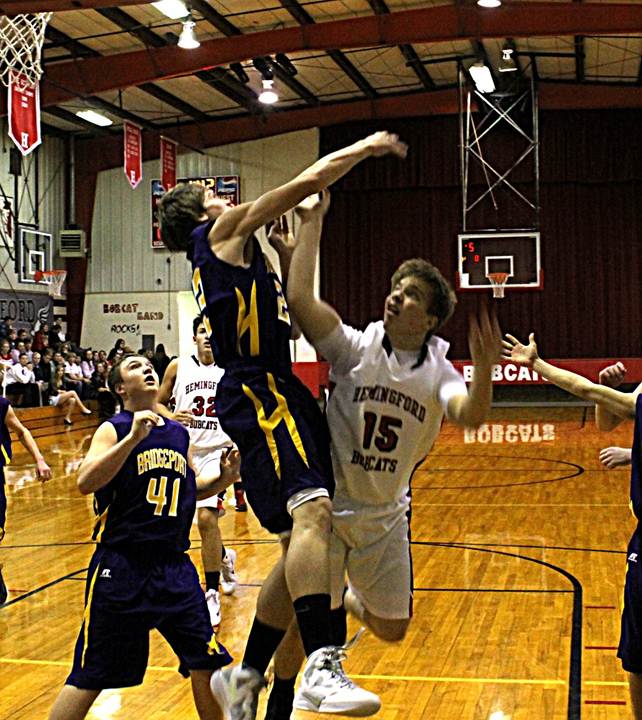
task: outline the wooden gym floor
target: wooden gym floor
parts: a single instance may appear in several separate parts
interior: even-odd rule
[[[495,409],[487,429],[469,434],[446,424],[429,459],[414,478],[412,531],[416,594],[414,619],[406,639],[398,646],[386,645],[366,635],[352,652],[345,666],[353,678],[382,697],[381,720],[610,720],[631,717],[625,677],[616,658],[626,545],[635,523],[628,509],[628,469],[606,470],[599,463],[598,450],[607,445],[629,446],[633,424],[627,423],[611,434],[599,434],[594,427],[592,409],[572,408]],[[38,720],[45,717],[67,673],[82,614],[84,579],[93,544],[89,541],[93,515],[90,501],[75,490],[76,471],[88,447],[92,427],[71,430],[38,438],[55,475],[45,486],[33,481],[29,456],[16,444],[14,464],[7,471],[9,505],[6,537],[0,548],[0,561],[10,593],[8,603],[0,609],[0,720]],[[225,544],[237,549],[241,584],[234,596],[224,599],[221,639],[240,659],[260,582],[280,552],[273,538],[260,529],[253,515],[229,511],[220,523]],[[175,672],[176,662],[167,645],[155,635],[144,685],[137,688],[103,692],[88,717],[101,720],[141,718],[151,720],[195,718],[188,684]],[[192,557],[200,566],[198,535],[194,526]],[[306,713],[295,713],[297,719],[314,717]],[[263,719],[263,699],[257,716]]]

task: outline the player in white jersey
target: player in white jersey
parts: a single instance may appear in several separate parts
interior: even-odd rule
[[[296,209],[302,221],[291,264],[287,296],[289,307],[307,338],[331,364],[330,376],[335,385],[327,405],[336,485],[332,517],[331,566],[333,619],[345,637],[345,613],[341,608],[346,572],[350,583],[344,599],[345,607],[384,641],[399,641],[404,637],[412,612],[412,580],[408,519],[410,479],[415,468],[427,456],[439,432],[444,415],[458,426],[479,427],[489,411],[492,395],[491,369],[501,355],[501,334],[497,323],[484,312],[470,323],[469,348],[476,370],[469,390],[446,356],[449,344],[434,334],[452,316],[457,298],[439,271],[425,260],[406,260],[394,273],[382,320],[371,324],[362,332],[344,324],[335,310],[314,295],[314,273],[323,216],[330,202],[326,191],[321,198],[311,197]],[[266,718],[277,720],[289,717],[286,681],[296,675],[299,659],[287,639],[277,652],[275,689],[271,695]],[[293,706],[306,709],[297,695]]]
[[[200,316],[193,320],[193,331],[196,354],[172,360],[165,373],[159,394],[159,402],[168,409],[168,415],[185,425],[189,431],[192,460],[196,474],[210,477],[219,473],[221,453],[232,445],[230,438],[222,431],[217,417],[215,404],[217,387],[224,370],[216,365],[205,326]],[[233,593],[237,583],[235,568],[236,552],[223,547],[218,523],[220,502],[217,496],[196,502],[198,527],[201,538],[201,556],[205,578],[206,594],[212,624],[215,628],[221,621],[221,609],[219,584],[225,595]],[[174,406],[173,412],[169,411],[170,404]]]

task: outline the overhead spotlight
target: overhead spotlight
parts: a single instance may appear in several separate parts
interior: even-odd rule
[[[506,44],[502,49],[502,56],[500,61],[498,65],[498,70],[501,72],[512,72],[517,71],[517,65],[514,56],[514,49]]]
[[[276,61],[289,75],[294,76],[296,75],[298,71],[286,54],[282,53],[278,53],[274,56]]]
[[[195,32],[196,24],[190,14],[183,22],[183,26],[177,45],[184,49],[194,49],[199,47],[200,43],[197,38]]]
[[[497,7],[501,5],[501,0],[477,0],[477,2],[478,6],[486,8],[493,8]]]
[[[244,84],[249,83],[249,76],[248,76],[240,62],[230,63],[230,70],[232,70],[237,77],[240,82]]]
[[[258,57],[253,59],[253,64],[256,69],[262,76],[263,80],[272,80],[274,76],[273,69],[267,59],[263,57]]]
[[[109,126],[113,124],[112,120],[104,115],[93,110],[86,110],[78,111],[74,114],[79,117],[86,121],[102,127]]]
[[[277,102],[279,98],[277,93],[273,88],[274,80],[264,78],[262,81],[263,90],[258,97],[259,102],[266,104],[273,104]]]
[[[495,89],[495,85],[489,68],[481,62],[478,62],[469,67],[469,72],[473,80],[478,91],[485,94],[493,92]]]

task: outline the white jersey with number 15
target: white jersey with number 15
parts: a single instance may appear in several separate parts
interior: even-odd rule
[[[405,504],[411,475],[415,467],[429,452],[438,434],[448,402],[453,396],[467,393],[464,380],[446,357],[449,344],[441,338],[433,337],[426,343],[424,360],[416,367],[419,354],[393,350],[384,330],[383,322],[371,323],[363,332],[342,324],[316,347],[331,364],[330,378],[335,384],[328,405],[328,420],[332,441],[332,454],[336,485],[333,507],[338,508],[396,503]]]

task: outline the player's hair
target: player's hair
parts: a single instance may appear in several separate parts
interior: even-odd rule
[[[108,380],[108,386],[111,392],[117,397],[116,386],[122,383],[121,365],[127,358],[134,357],[140,357],[143,359],[147,359],[137,353],[133,352],[129,352],[123,354],[118,361],[114,363],[109,373]]]
[[[196,316],[193,321],[193,334],[194,338],[197,334],[198,328],[201,324],[204,324],[204,322],[202,314],[201,314],[197,316]]]
[[[448,321],[454,312],[457,300],[452,287],[436,267],[422,258],[414,258],[405,261],[397,268],[391,279],[391,286],[392,290],[403,279],[410,276],[418,278],[425,282],[432,290],[431,306],[427,308],[427,312],[436,316],[438,320],[437,325],[426,335],[426,341]]]
[[[205,211],[204,204],[204,188],[194,183],[179,183],[161,197],[158,203],[158,214],[161,240],[170,251],[187,251],[190,243],[190,235],[194,228],[202,222],[201,217]]]

